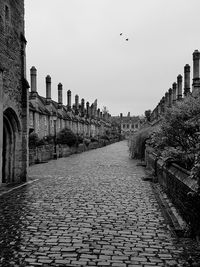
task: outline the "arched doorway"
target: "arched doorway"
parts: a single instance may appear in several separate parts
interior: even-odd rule
[[[16,140],[18,139],[20,130],[19,123],[16,113],[10,108],[9,108],[4,111],[3,122],[3,147],[2,156],[3,160],[2,171],[2,182],[5,183],[10,183],[14,182],[15,178],[15,170],[16,164],[15,160],[16,156]]]

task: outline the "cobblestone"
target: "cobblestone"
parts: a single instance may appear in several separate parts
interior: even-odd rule
[[[178,239],[170,230],[160,209],[150,182],[141,179],[145,171],[141,166],[137,166],[137,162],[128,158],[128,148],[126,142],[121,142],[100,149],[94,150],[49,162],[44,164],[30,166],[30,178],[33,182],[0,196],[0,266],[6,267],[11,266],[98,266],[139,267],[183,265],[188,254],[188,247],[194,244],[190,239]]]

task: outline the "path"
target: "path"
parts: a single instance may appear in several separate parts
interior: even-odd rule
[[[182,244],[174,237],[168,228],[157,202],[150,183],[141,179],[144,174],[144,169],[138,165],[136,161],[129,159],[128,154],[128,148],[126,142],[120,142],[109,146],[64,158],[53,160],[48,163],[31,166],[30,171],[30,177],[37,180],[30,184],[6,194],[0,197],[0,248],[1,266],[106,266],[127,267],[142,266],[146,267],[155,266],[166,266],[178,263],[182,264],[183,250]]]

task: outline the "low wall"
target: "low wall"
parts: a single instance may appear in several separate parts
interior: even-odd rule
[[[192,179],[189,177],[190,173],[176,164],[175,163],[167,164],[160,158],[156,154],[152,148],[146,146],[145,159],[147,168],[154,171],[155,174],[159,183],[165,190],[167,194],[173,202],[176,207],[179,211],[182,216],[189,225],[191,227],[191,231],[192,235],[196,236],[200,236],[200,198],[197,192],[198,188],[197,181]]]
[[[119,141],[117,140],[113,140],[109,141],[105,140],[105,141],[96,142],[92,142],[87,146],[84,144],[80,144],[76,147],[70,147],[67,145],[57,145],[56,148],[56,154],[55,151],[55,147],[53,144],[45,145],[40,146],[35,148],[29,148],[29,165],[33,165],[38,163],[42,163],[52,159],[57,158],[66,157],[72,154],[79,153],[93,149],[99,148],[113,143]]]

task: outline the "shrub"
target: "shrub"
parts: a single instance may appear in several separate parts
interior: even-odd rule
[[[49,136],[45,136],[44,139],[47,145],[48,144],[54,144],[54,139],[56,138],[52,135],[47,135]]]
[[[189,96],[183,100],[176,103],[176,105],[168,109],[164,115],[161,126],[159,131],[152,135],[151,139],[149,143],[159,152],[162,157],[166,160],[170,158],[172,162],[175,161],[180,165],[185,168],[189,170],[193,167],[195,160],[195,156],[199,149],[197,146],[199,142],[198,137],[199,130],[200,98],[196,98]]]
[[[79,144],[83,143],[83,137],[79,135],[77,135],[77,143]]]
[[[145,156],[145,148],[146,142],[150,137],[151,133],[156,129],[152,127],[146,127],[135,133],[130,137],[129,144],[129,149],[131,157],[132,158],[139,159],[143,160]]]
[[[35,133],[31,133],[29,136],[29,148],[35,148],[36,147],[39,140],[39,138],[37,134]]]
[[[66,144],[70,147],[76,145],[77,143],[77,137],[69,128],[65,128],[63,129],[58,133],[57,138],[57,143],[60,144]]]
[[[84,138],[83,143],[84,141],[84,144],[88,147],[90,143],[91,142],[89,138]]]
[[[110,139],[108,135],[102,135],[100,138],[100,139],[110,141]]]
[[[98,142],[98,139],[94,137],[91,137],[91,142]]]
[[[37,145],[37,146],[41,146],[46,144],[48,143],[46,143],[44,138],[42,138],[38,140]]]

